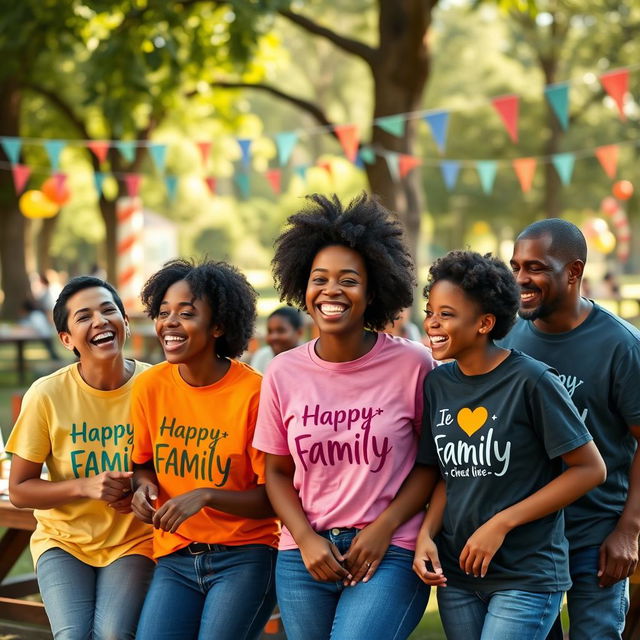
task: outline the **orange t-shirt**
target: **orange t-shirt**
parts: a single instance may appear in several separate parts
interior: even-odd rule
[[[205,387],[191,387],[180,377],[178,366],[165,362],[152,367],[136,378],[131,397],[131,407],[134,430],[133,461],[139,465],[153,460],[159,486],[158,507],[171,498],[198,488],[206,487],[234,491],[244,491],[264,483],[264,468],[265,454],[252,447],[262,376],[245,364],[231,359],[231,367],[220,381]],[[181,524],[175,533],[154,529],[154,557],[161,557],[180,549],[195,541],[228,545],[259,544],[278,546],[279,526],[275,518],[250,519],[205,507]]]

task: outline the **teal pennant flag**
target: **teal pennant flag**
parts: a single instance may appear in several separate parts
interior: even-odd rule
[[[563,185],[567,185],[571,183],[575,160],[575,155],[572,153],[562,153],[560,154],[556,154],[552,156],[552,163],[558,174]]]
[[[241,194],[244,199],[247,199],[251,196],[250,181],[248,173],[243,172],[239,172],[234,175],[234,179],[239,190]]]
[[[136,141],[118,141],[114,144],[122,156],[127,162],[131,163],[135,160],[136,150]]]
[[[375,124],[386,132],[398,137],[404,136],[406,124],[406,119],[404,114],[398,114],[396,115],[381,117],[374,120]]]
[[[158,172],[160,173],[164,173],[166,164],[166,160],[167,146],[164,144],[151,144],[148,148],[149,155],[150,155]]]
[[[294,173],[300,177],[303,181],[306,181],[306,176],[308,168],[308,165],[304,164],[300,165],[297,165],[293,167],[293,169]]]
[[[359,157],[363,163],[370,165],[374,164],[376,160],[376,153],[371,147],[367,146],[362,146],[359,151]]]
[[[51,167],[54,172],[58,170],[59,166],[59,160],[61,152],[64,148],[66,146],[66,142],[59,140],[49,140],[44,142],[44,146],[47,153],[50,161]]]
[[[387,151],[385,155],[386,160],[389,172],[394,181],[400,181],[399,158],[399,153]]]
[[[94,181],[96,190],[99,200],[103,193],[103,186],[105,178],[105,174],[97,171],[94,175]]]
[[[170,201],[174,201],[176,197],[177,191],[178,181],[178,177],[174,175],[166,175],[165,178],[165,183],[167,191],[168,196]]]
[[[22,146],[22,142],[20,138],[12,137],[2,137],[1,140],[2,146],[11,164],[18,164],[19,162],[20,154]]]
[[[546,98],[563,129],[567,130],[569,123],[569,85],[566,83],[547,85],[544,90]]]
[[[484,194],[489,194],[492,192],[497,171],[497,163],[494,161],[476,161],[476,168]]]
[[[281,167],[286,165],[290,158],[294,148],[298,140],[298,135],[294,132],[283,132],[276,134],[275,138],[278,154],[278,160]]]

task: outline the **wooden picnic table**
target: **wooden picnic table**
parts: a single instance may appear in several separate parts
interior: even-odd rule
[[[29,342],[40,342],[47,337],[40,334],[31,328],[17,325],[10,325],[6,326],[0,326],[0,344],[14,344],[16,348],[16,366],[18,377],[18,382],[21,386],[25,385],[26,379],[25,345]]]

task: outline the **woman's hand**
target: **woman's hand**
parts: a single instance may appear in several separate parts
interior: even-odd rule
[[[157,486],[151,483],[146,482],[140,484],[133,495],[131,503],[131,508],[135,516],[142,521],[148,524],[152,524],[154,515],[156,510],[152,503],[157,500],[158,494]]]
[[[446,587],[447,580],[443,573],[439,559],[438,551],[435,543],[431,537],[422,535],[417,538],[416,547],[413,564],[413,570],[426,585],[438,587]]]
[[[153,526],[157,529],[161,529],[169,532],[174,533],[185,520],[195,514],[207,505],[207,489],[200,488],[188,492],[170,499],[163,504],[154,514],[152,520]]]
[[[126,496],[119,500],[108,504],[109,506],[117,512],[123,515],[127,515],[133,512],[131,507],[133,494],[130,491]]]
[[[130,479],[134,473],[130,472],[123,472],[107,471],[97,475],[88,477],[82,479],[82,493],[84,498],[102,500],[110,504],[117,502],[130,493],[131,489]]]
[[[374,521],[362,529],[354,538],[345,556],[345,565],[352,575],[351,580],[345,580],[345,585],[354,586],[360,581],[366,582],[370,580],[377,569],[389,546],[394,531],[377,521]]]
[[[477,577],[485,577],[490,563],[493,557],[502,544],[509,529],[502,521],[498,513],[475,531],[469,538],[459,558],[459,566],[467,575],[471,574]]]
[[[350,580],[351,576],[341,563],[344,562],[344,558],[340,553],[336,546],[325,538],[313,532],[299,545],[302,558],[306,568],[311,575],[315,580],[327,582],[334,582],[346,579]]]

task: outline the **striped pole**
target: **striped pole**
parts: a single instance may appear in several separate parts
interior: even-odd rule
[[[117,219],[117,280],[118,290],[128,313],[141,310],[139,297],[143,282],[143,268],[144,256],[142,240],[143,218],[142,201],[138,198],[125,197],[119,199],[116,207]]]

